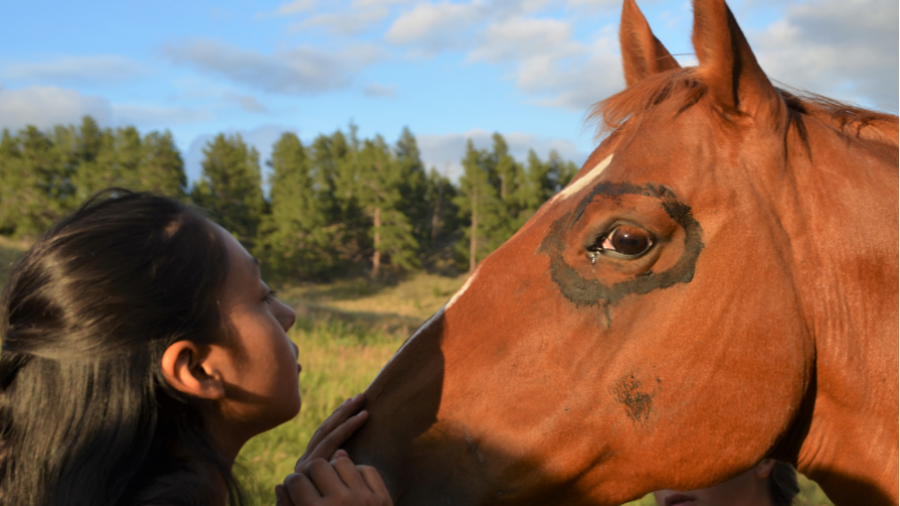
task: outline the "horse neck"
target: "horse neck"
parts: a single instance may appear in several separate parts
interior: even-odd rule
[[[797,138],[788,142],[790,150],[781,189],[771,188],[778,196],[779,215],[790,240],[795,282],[815,349],[813,399],[807,412],[808,432],[799,453],[799,468],[821,483],[835,503],[897,504],[898,376],[897,332],[898,312],[898,195],[897,148],[846,137],[827,126],[813,121],[807,124],[808,144]]]

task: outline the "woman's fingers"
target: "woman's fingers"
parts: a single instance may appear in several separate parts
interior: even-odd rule
[[[370,491],[368,487],[356,466],[349,458],[343,457],[332,461],[330,464],[345,485],[352,490],[364,492]]]
[[[348,399],[329,416],[315,432],[308,444],[306,451],[298,460],[295,465],[295,470],[300,473],[305,464],[317,458],[323,458],[328,459],[332,457],[332,453],[343,441],[334,446],[332,437],[331,444],[320,450],[319,449],[323,442],[335,431],[348,421],[352,420],[354,413],[357,413],[364,403],[364,394],[358,394],[354,398]],[[330,454],[323,451],[333,446],[334,448]],[[346,435],[343,440],[350,436]]]
[[[364,401],[364,394],[358,394],[352,398],[345,400],[321,425],[315,432],[311,439],[307,449],[307,453],[319,443],[325,437],[357,411],[361,408]]]
[[[341,478],[331,464],[321,459],[316,459],[309,464],[307,474],[317,490],[326,500],[330,498],[340,499],[349,495],[349,490]]]
[[[296,473],[286,476],[283,485],[283,494],[287,500],[283,502],[279,496],[278,506],[291,504],[296,506],[319,505],[323,504],[323,498],[319,491],[309,478],[303,474]],[[276,495],[278,494],[276,487]]]
[[[370,466],[361,465],[356,466],[363,480],[368,488],[374,495],[376,500],[376,504],[380,506],[393,506],[391,497],[381,476],[375,468]]]
[[[300,472],[304,471],[303,467],[308,463],[316,459],[325,459],[332,458],[341,445],[357,430],[364,424],[368,417],[368,411],[362,411],[348,419],[338,426],[325,436],[313,447],[312,440],[306,454],[296,463],[295,471]]]
[[[315,505],[320,506],[392,506],[392,501],[384,483],[377,471],[370,466],[355,466],[349,458],[341,457],[329,463],[319,458],[307,464],[304,474],[292,474],[285,480],[284,489],[293,506]],[[279,504],[290,505],[279,494]]]
[[[376,506],[393,506],[392,499],[381,476],[375,468],[368,466],[357,466],[366,484],[374,496]]]

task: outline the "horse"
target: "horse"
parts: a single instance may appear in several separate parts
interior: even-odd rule
[[[570,184],[540,208],[514,236],[484,260],[459,291],[400,347],[365,392],[370,421],[344,445],[355,462],[377,467],[398,505],[568,504],[618,505],[657,489],[697,490],[730,479],[767,456],[789,462],[814,480],[837,505],[898,504],[898,117],[778,88],[765,76],[725,0],[694,0],[693,44],[699,65],[683,69],[658,40],[633,0],[625,0],[619,33],[626,89],[596,104],[592,112],[605,136]]]

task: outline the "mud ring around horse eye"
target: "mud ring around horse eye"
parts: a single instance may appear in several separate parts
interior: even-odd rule
[[[541,242],[537,252],[547,256],[549,263],[548,273],[562,295],[577,307],[603,306],[609,308],[630,294],[642,295],[654,290],[666,289],[678,283],[689,283],[693,278],[697,261],[704,247],[702,227],[693,216],[689,206],[679,201],[673,191],[661,184],[649,183],[638,185],[627,183],[602,182],[596,185],[592,191],[582,199],[577,208],[561,216],[551,224],[549,232]],[[588,205],[597,196],[614,197],[631,194],[657,199],[666,213],[684,232],[683,250],[680,257],[673,266],[664,271],[650,273],[615,283],[606,283],[603,279],[587,278],[565,260],[563,253],[568,247],[567,237],[575,224],[582,218]]]

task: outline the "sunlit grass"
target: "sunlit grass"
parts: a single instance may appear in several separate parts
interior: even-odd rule
[[[364,390],[403,341],[403,336],[389,334],[378,329],[368,329],[363,326],[332,319],[316,321],[301,318],[288,335],[298,345],[303,371],[300,375],[300,384],[303,401],[300,414],[294,419],[251,440],[244,448],[239,457],[239,473],[244,479],[249,505],[271,505],[275,503],[273,487],[293,471],[294,462],[305,450],[306,444],[320,423],[346,399]]]
[[[8,282],[10,268],[14,261],[20,257],[27,247],[25,243],[12,240],[0,235],[0,291]]]
[[[389,314],[415,319],[422,322],[439,309],[464,283],[466,279],[465,275],[452,278],[428,273],[418,273],[401,282],[375,281],[364,278],[337,281],[329,284],[309,284],[284,288],[281,293],[286,299],[316,306],[325,306],[345,312],[378,314],[382,315]]]

